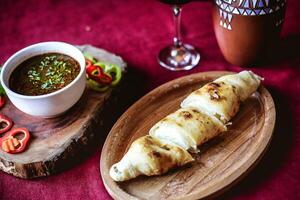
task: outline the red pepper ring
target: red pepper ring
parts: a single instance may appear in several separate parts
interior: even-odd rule
[[[4,106],[5,102],[5,96],[4,95],[0,95],[0,108],[2,108]]]
[[[102,68],[98,66],[92,65],[87,68],[86,67],[86,72],[88,76],[88,78],[89,78],[97,82],[97,83],[106,85],[111,83],[112,81],[112,77],[111,77],[103,72]]]
[[[3,138],[1,138],[0,143],[2,150],[8,153],[14,154],[23,152],[25,149],[27,145],[30,138],[30,134],[28,130],[25,128],[15,128],[17,129],[13,129],[5,134]],[[21,139],[16,138],[15,135],[22,133],[24,134],[24,137]]]
[[[91,61],[87,59],[85,59],[86,67],[87,68],[88,68],[93,65]]]
[[[0,114],[0,134],[4,133],[11,129],[11,128],[13,125],[13,121],[11,119],[4,115]],[[5,126],[1,126],[4,124],[5,124]]]

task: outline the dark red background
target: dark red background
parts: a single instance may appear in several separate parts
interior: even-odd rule
[[[10,56],[21,48],[38,42],[56,40],[76,44],[84,44],[89,43],[113,52],[123,57],[130,67],[145,73],[147,81],[143,87],[149,90],[163,83],[178,77],[197,72],[215,70],[224,70],[239,71],[245,69],[230,64],[225,61],[218,47],[213,31],[211,15],[211,3],[205,2],[197,2],[186,5],[183,11],[183,33],[185,41],[198,47],[202,56],[200,65],[193,70],[186,72],[170,72],[160,67],[155,60],[158,50],[171,42],[173,31],[170,8],[154,0],[102,0],[42,0],[38,1],[28,0],[0,0],[0,62],[3,63]],[[274,55],[274,62],[265,66],[252,68],[253,71],[265,77],[264,84],[271,92],[275,102],[277,111],[277,121],[273,139],[269,149],[257,167],[243,180],[223,195],[219,199],[300,199],[300,108],[300,75],[299,70],[300,58],[299,54],[300,46],[300,4],[298,0],[288,0],[286,18],[282,33],[281,55]],[[89,157],[74,167],[64,172],[54,176],[33,180],[22,180],[0,172],[0,199],[110,199],[103,185],[99,172],[99,160],[102,146],[99,146]],[[102,133],[104,139],[106,134]]]

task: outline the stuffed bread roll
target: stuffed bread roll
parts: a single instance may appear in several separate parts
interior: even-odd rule
[[[262,78],[249,71],[244,71],[237,74],[224,76],[206,85],[190,94],[181,104],[182,108],[171,114],[166,117],[152,127],[149,134],[153,136],[145,136],[134,141],[128,151],[120,161],[112,166],[110,170],[110,176],[116,181],[122,181],[134,178],[142,174],[149,176],[162,174],[166,172],[170,169],[177,166],[181,166],[194,160],[186,150],[194,152],[197,151],[197,146],[226,130],[226,124],[238,111],[240,103],[250,96],[259,86]]]
[[[214,81],[205,85],[201,88],[195,91],[188,96],[181,104],[181,108],[193,107],[203,112],[206,112],[207,114],[215,116],[225,124],[238,112],[241,100],[242,102],[247,98],[257,89],[260,84],[261,78],[250,71],[243,71],[239,73],[232,75],[227,75],[217,79]]]
[[[190,154],[185,150],[177,146],[164,143],[160,140],[148,135],[137,139],[133,142],[128,151],[121,160],[121,161],[113,165],[110,169],[110,176],[116,181],[123,181],[131,179],[143,174],[149,176],[162,174],[166,172],[172,168],[181,166],[193,161],[194,160]]]
[[[261,80],[263,80],[263,78],[255,74],[251,71],[243,71],[237,74],[223,76],[215,80],[215,82],[224,82],[228,84],[230,84],[237,88],[238,94],[239,97],[241,101],[243,101],[248,98],[251,94],[255,92],[260,84]]]
[[[167,116],[157,123],[150,129],[149,134],[154,137],[158,138],[165,141],[170,144],[174,144],[179,146],[186,150],[193,152],[198,152],[197,146],[202,144],[208,140],[212,138],[221,132],[226,131],[226,127],[216,118],[212,116],[209,116],[193,108],[182,108]]]
[[[184,108],[194,107],[200,111],[207,113],[209,115],[214,116],[220,120],[225,124],[236,114],[239,109],[240,102],[238,97],[236,88],[229,84],[222,82],[212,82],[205,85],[201,88],[193,92],[181,103],[181,107]]]

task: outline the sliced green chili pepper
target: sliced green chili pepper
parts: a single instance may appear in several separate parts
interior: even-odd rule
[[[83,54],[85,58],[93,63],[93,64],[97,62],[97,61],[93,56],[92,57],[89,53],[85,52]]]
[[[4,105],[6,100],[5,94],[6,95],[4,88],[2,86],[0,82],[0,107],[1,109]],[[2,66],[0,69],[0,74],[2,70]]]
[[[88,88],[89,88],[96,91],[101,92],[103,92],[109,89],[109,86],[103,86],[99,84],[95,81],[91,79],[89,79],[88,78],[87,83]]]
[[[4,89],[1,84],[0,82],[0,95],[3,96],[6,94]],[[2,68],[1,66],[0,69],[0,73],[1,75]]]

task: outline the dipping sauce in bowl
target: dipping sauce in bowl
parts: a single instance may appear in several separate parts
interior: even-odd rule
[[[23,95],[34,96],[48,94],[56,91],[66,86],[74,80],[78,75],[80,71],[80,65],[76,60],[69,56],[64,54],[58,53],[44,53],[46,54],[37,55],[26,60],[16,67],[12,73],[9,79],[9,86],[11,90],[15,92]]]
[[[79,49],[72,45],[62,42],[57,42],[44,42],[31,45],[20,50],[11,56],[3,65],[0,75],[0,81],[9,99],[15,107],[27,114],[34,116],[48,118],[59,116],[65,112],[78,102],[84,92],[86,85],[86,72],[85,59],[83,54]]]

